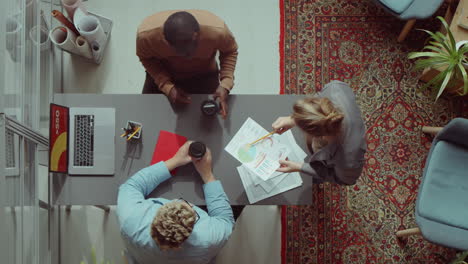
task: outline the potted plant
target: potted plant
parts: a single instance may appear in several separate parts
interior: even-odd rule
[[[462,252],[458,254],[457,253],[457,258],[450,263],[453,264],[468,264],[468,251],[463,251],[465,252]]]
[[[440,72],[431,80],[421,87],[422,90],[432,87],[436,101],[444,91],[462,96],[468,94],[468,76],[467,71],[463,65],[468,62],[468,58],[466,54],[468,51],[468,46],[464,43],[458,48],[451,31],[446,21],[442,17],[438,16],[438,18],[442,23],[447,32],[446,36],[440,32],[433,32],[426,30],[421,30],[431,35],[427,45],[424,47],[422,52],[411,52],[408,56],[409,59],[419,59],[415,64],[415,70],[421,70],[429,67],[440,69]]]
[[[96,257],[96,251],[94,247],[91,248],[91,253],[90,262],[89,262],[86,260],[81,261],[80,264],[99,264]],[[100,264],[115,264],[115,262],[113,260],[112,262],[108,260],[107,261],[103,260],[102,260]]]

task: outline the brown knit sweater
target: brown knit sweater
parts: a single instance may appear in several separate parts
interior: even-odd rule
[[[174,80],[192,77],[199,74],[216,72],[218,68],[215,58],[216,52],[219,51],[220,72],[220,85],[229,90],[233,88],[234,72],[238,53],[237,51],[238,47],[234,37],[222,19],[207,11],[201,10],[182,10],[192,14],[200,24],[199,41],[198,46],[193,56],[189,58],[178,56],[173,49],[165,39],[163,32],[163,27],[164,23],[170,15],[181,10],[173,10],[160,12],[147,17],[138,28],[136,45],[137,49],[137,55],[148,73],[152,76],[161,91],[167,95],[174,85]]]

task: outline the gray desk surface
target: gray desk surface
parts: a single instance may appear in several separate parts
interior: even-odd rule
[[[216,178],[221,181],[232,205],[245,205],[249,202],[236,168],[241,164],[223,149],[249,116],[269,131],[273,121],[279,116],[289,115],[292,110],[292,104],[302,96],[290,95],[231,95],[229,99],[229,114],[228,119],[224,120],[220,117],[208,118],[203,116],[200,111],[200,105],[203,100],[207,99],[209,95],[192,95],[192,103],[187,106],[171,106],[164,95],[107,95],[85,94],[54,94],[54,103],[74,107],[114,107],[116,111],[115,168],[116,172],[114,176],[79,176],[53,175],[53,199],[56,204],[73,205],[115,205],[117,201],[118,187],[139,170],[149,165],[160,130],[166,130],[185,136],[189,139],[203,141],[212,150],[213,162],[213,171]],[[205,204],[201,180],[191,163],[179,169],[176,175],[156,188],[150,197],[163,197],[169,199],[173,199],[182,197],[195,204],[201,205]],[[261,201],[255,204],[294,205],[312,204],[312,178],[302,174],[303,186]],[[127,120],[137,121],[143,124],[142,139],[137,143],[129,143],[118,137]],[[293,133],[299,145],[304,149],[305,144],[303,134],[295,127]]]

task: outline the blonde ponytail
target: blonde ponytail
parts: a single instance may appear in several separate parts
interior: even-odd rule
[[[336,136],[341,130],[341,126],[344,116],[338,108],[334,106],[332,102],[327,98],[310,97],[310,98],[301,99],[296,102],[293,108],[293,112],[292,117],[299,128],[300,128],[308,134],[315,137],[320,136]]]

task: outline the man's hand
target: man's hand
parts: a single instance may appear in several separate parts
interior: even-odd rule
[[[228,112],[228,106],[227,101],[229,93],[229,90],[219,85],[213,96],[214,100],[217,100],[219,97],[219,102],[221,109],[221,115],[223,119],[226,119]]]
[[[213,175],[212,170],[212,160],[211,151],[207,148],[205,155],[199,160],[195,159],[191,159],[196,169],[200,175],[202,179],[205,184],[209,182],[214,181],[216,180]]]
[[[192,142],[193,141],[188,141],[182,146],[181,146],[177,152],[172,158],[165,162],[168,169],[170,171],[176,168],[187,164],[191,162],[191,158],[188,153],[189,147]]]
[[[191,99],[189,95],[180,89],[174,86],[170,91],[168,97],[171,103],[180,103],[187,104],[191,103]]]
[[[295,172],[299,172],[301,169],[303,165],[303,163],[295,162],[287,160],[280,160],[279,162],[281,165],[281,167],[277,169],[277,171],[285,173]]]
[[[272,124],[272,128],[274,129],[276,133],[281,134],[285,132],[295,126],[295,123],[293,119],[289,116],[287,117],[280,117]]]

